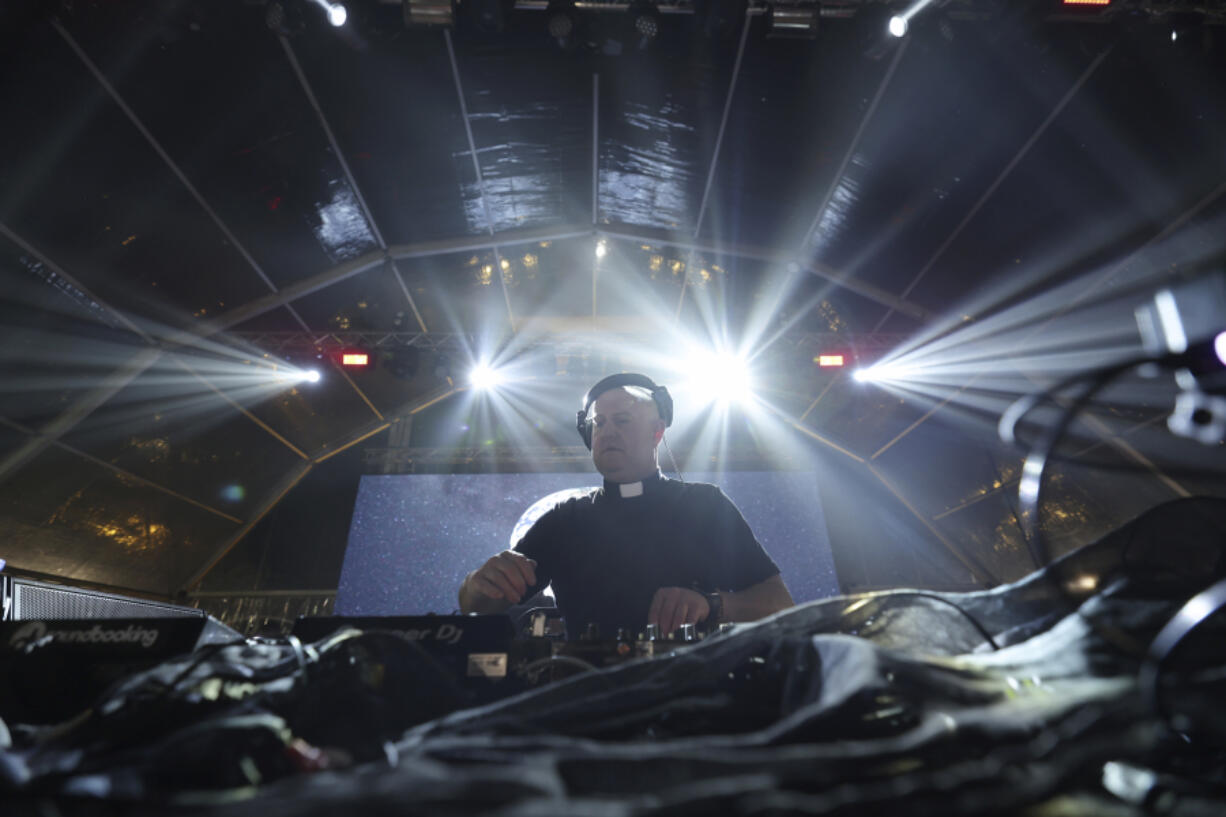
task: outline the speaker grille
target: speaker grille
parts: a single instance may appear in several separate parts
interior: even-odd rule
[[[53,620],[76,619],[186,617],[204,617],[204,612],[198,609],[95,591],[47,584],[14,577],[13,583],[12,620]]]

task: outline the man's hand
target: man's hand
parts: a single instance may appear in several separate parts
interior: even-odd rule
[[[483,565],[467,577],[466,583],[474,609],[481,604],[478,599],[471,599],[471,594],[476,594],[488,599],[501,600],[509,604],[517,604],[522,601],[527,589],[536,584],[535,561],[515,551],[505,550],[491,558]]]
[[[710,615],[710,606],[705,596],[693,590],[679,587],[662,587],[655,592],[647,618],[648,623],[657,625],[661,633],[666,635],[674,632],[686,623],[697,623],[705,620]]]

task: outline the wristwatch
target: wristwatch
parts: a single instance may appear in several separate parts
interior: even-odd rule
[[[709,627],[713,627],[720,623],[723,612],[723,600],[718,590],[703,594],[709,605],[710,610],[709,614],[705,622]]]

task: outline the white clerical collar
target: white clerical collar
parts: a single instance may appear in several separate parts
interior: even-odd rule
[[[619,493],[622,498],[629,498],[641,496],[644,492],[643,481],[628,483],[622,483],[618,485]]]

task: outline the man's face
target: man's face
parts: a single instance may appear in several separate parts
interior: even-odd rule
[[[636,482],[654,474],[657,469],[655,450],[658,439],[657,432],[664,429],[654,402],[637,400],[622,389],[613,389],[599,396],[588,415],[592,425],[592,456],[596,468],[605,478],[618,483]]]

